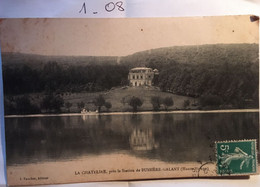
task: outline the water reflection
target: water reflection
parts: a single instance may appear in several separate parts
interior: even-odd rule
[[[95,118],[96,119],[100,118],[99,117],[99,115],[83,115],[85,114],[81,115],[81,119],[82,117],[83,121],[87,121],[87,120]]]
[[[9,118],[5,118],[7,164],[10,165],[57,160],[69,160],[84,156],[93,155],[109,154],[122,152],[147,159],[156,159],[167,162],[200,161],[208,161],[215,158],[214,141],[249,139],[258,139],[259,127],[259,118],[258,113],[205,113],[203,114],[148,114],[142,115],[138,114],[128,115],[91,115],[59,117]]]
[[[129,140],[131,149],[135,151],[146,151],[158,148],[159,146],[158,142],[155,141],[153,134],[152,129],[147,129],[135,128],[132,132]]]

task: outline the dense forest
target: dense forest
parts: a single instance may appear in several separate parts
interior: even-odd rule
[[[154,85],[159,87],[161,91],[173,93],[186,96],[191,96],[200,99],[200,106],[203,108],[258,108],[259,82],[258,44],[219,44],[217,45],[186,46],[163,48],[150,50],[123,57],[56,57],[14,53],[3,53],[3,70],[4,92],[7,99],[11,96],[35,93],[54,94],[58,94],[66,92],[96,92],[108,90],[114,87],[124,86],[128,84],[127,76],[129,71],[132,67],[143,66],[159,69],[159,76],[154,79]]]
[[[160,73],[157,84],[164,91],[169,91],[177,94],[197,97],[201,98],[201,105],[224,105],[224,108],[227,108],[227,105],[231,105],[236,108],[243,108],[250,105],[253,107],[258,107],[258,69],[259,67],[257,63],[225,63],[221,64],[212,62],[214,63],[194,64],[180,64],[176,63],[175,66],[169,65],[165,66]]]
[[[60,65],[56,62],[51,62],[46,64],[41,68],[33,69],[26,65],[11,68],[9,67],[3,67],[4,86],[4,90],[5,94],[25,94],[39,92],[54,92],[58,93],[65,92],[78,92],[85,91],[96,92],[110,89],[113,87],[127,84],[127,80],[128,68],[123,65],[111,65],[107,64],[99,65],[90,64],[85,66],[74,66],[64,67]]]

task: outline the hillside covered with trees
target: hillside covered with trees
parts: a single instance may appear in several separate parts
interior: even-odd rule
[[[154,85],[160,88],[161,91],[186,96],[191,96],[200,100],[200,107],[205,108],[258,108],[258,85],[259,83],[258,44],[218,44],[214,45],[190,46],[179,46],[149,50],[122,57],[68,57],[64,56],[60,57],[44,56],[27,54],[11,53],[2,53],[4,90],[6,104],[12,102],[17,97],[25,94],[40,93],[51,95],[61,95],[66,92],[72,93],[87,92],[97,92],[109,90],[115,87],[121,87],[129,84],[127,78],[129,70],[133,67],[143,66],[159,69],[159,75],[154,81]]]

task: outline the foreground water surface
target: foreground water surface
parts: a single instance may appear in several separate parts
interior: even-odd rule
[[[215,141],[230,140],[253,139],[259,139],[259,116],[258,112],[243,113],[214,113],[158,114],[140,114],[118,115],[66,116],[33,117],[19,118],[5,118],[6,142],[7,165],[14,165],[50,161],[73,160],[85,156],[101,155],[117,153],[121,152],[130,155],[147,159],[153,159],[168,162],[210,161],[215,159]]]

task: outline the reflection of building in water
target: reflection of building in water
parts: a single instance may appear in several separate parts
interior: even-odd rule
[[[134,129],[130,137],[129,142],[130,140],[130,145],[133,150],[140,151],[150,150],[158,148],[159,144],[156,142],[155,141],[152,130],[150,129],[143,130],[141,129],[135,128],[137,129]]]
[[[158,75],[158,70],[156,69],[152,70],[151,68],[143,67],[135,67],[137,68],[132,68],[129,72],[128,78],[130,86],[141,86],[145,85],[150,86],[152,85],[152,81],[155,75]]]
[[[85,121],[89,121],[91,119],[98,119],[98,115],[97,114],[93,115],[83,115],[85,114],[81,115],[81,116],[84,122]]]

